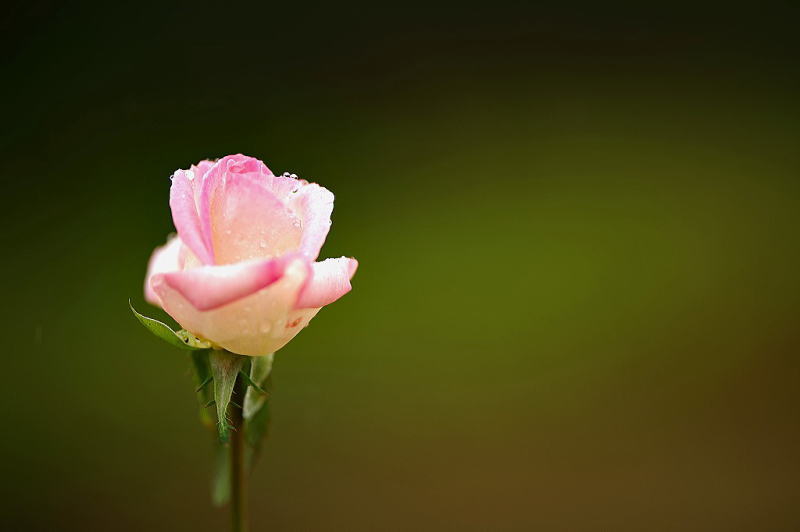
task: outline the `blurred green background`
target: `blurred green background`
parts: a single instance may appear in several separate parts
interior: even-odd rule
[[[800,131],[795,33],[798,9],[707,9],[691,4],[645,9],[634,4],[433,6],[264,5],[256,11],[232,8],[61,5],[37,1],[8,9],[2,21],[3,59],[3,316],[2,529],[88,531],[225,530],[228,514],[209,505],[212,439],[199,422],[188,359],[146,333],[127,309],[127,299],[152,316],[160,313],[143,303],[142,284],[148,255],[173,229],[168,206],[169,175],[199,160],[241,152],[324,185],[336,193],[334,224],[321,256],[356,256],[361,264],[351,293],[325,310],[275,358],[272,436],[252,482],[253,530],[797,530],[800,526],[798,259]]]

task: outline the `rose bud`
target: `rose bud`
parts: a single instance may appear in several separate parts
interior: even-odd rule
[[[350,281],[358,265],[355,259],[342,257],[315,262],[330,228],[334,197],[327,189],[286,174],[276,177],[261,160],[241,155],[230,155],[215,162],[203,161],[187,170],[177,170],[171,179],[170,204],[177,235],[155,250],[150,260],[145,285],[145,297],[150,302],[160,306],[188,331],[234,353],[255,356],[273,353],[285,345],[326,305],[335,301],[351,289]]]

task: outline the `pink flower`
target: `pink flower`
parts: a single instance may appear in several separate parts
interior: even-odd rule
[[[177,170],[172,178],[170,205],[177,234],[154,252],[150,260],[145,285],[146,300],[164,309],[185,329],[234,353],[257,356],[275,352],[292,339],[322,307],[335,301],[351,289],[350,281],[358,265],[355,259],[344,257],[315,262],[329,230],[334,195],[321,186],[288,176],[275,176],[261,160],[241,155],[230,155],[215,162],[203,161],[187,170]]]

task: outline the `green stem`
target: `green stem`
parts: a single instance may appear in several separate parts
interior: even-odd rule
[[[231,433],[230,448],[231,508],[232,532],[246,532],[248,528],[247,507],[247,480],[244,465],[244,426],[242,409],[232,404],[230,409],[233,428]],[[231,401],[243,406],[247,383],[239,376],[233,390]]]

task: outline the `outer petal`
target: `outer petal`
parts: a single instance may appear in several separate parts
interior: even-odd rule
[[[165,282],[154,283],[154,287],[164,303],[165,310],[184,328],[211,341],[232,352],[245,355],[258,356],[274,352],[282,347],[306,326],[319,309],[292,310],[293,305],[311,269],[304,259],[298,258],[289,261],[282,278],[263,289],[223,306],[205,311],[195,308],[180,292]]]
[[[192,165],[190,169],[194,175],[192,182],[194,189],[195,204],[199,206],[199,198],[202,187],[203,180],[206,174],[214,165],[216,161],[204,160],[194,165]]]
[[[329,190],[313,183],[302,186],[290,201],[289,206],[302,218],[303,230],[302,240],[300,244],[300,251],[308,260],[315,260],[317,257],[330,229],[331,221],[331,215],[333,208],[334,196]]]
[[[183,244],[178,236],[172,236],[166,244],[155,249],[149,260],[144,289],[145,299],[149,302],[155,305],[161,305],[160,299],[149,283],[154,275],[180,270],[182,261],[181,259]]]
[[[202,311],[211,310],[253,294],[279,280],[283,275],[287,265],[292,260],[291,256],[277,259],[262,259],[221,266],[206,266],[180,271],[174,271],[154,276],[152,283],[154,290],[160,295],[163,284],[177,292],[195,308]]]
[[[203,233],[195,201],[194,181],[196,177],[193,171],[177,170],[173,176],[170,192],[170,205],[174,224],[182,240],[192,251],[197,258],[204,264],[213,264],[213,254],[210,246],[210,242]]]
[[[306,283],[299,295],[295,308],[320,308],[335,301],[351,290],[351,280],[358,266],[357,260],[350,258],[342,257],[314,263],[312,267],[312,276]]]
[[[215,163],[215,161],[207,160],[199,161],[196,165],[192,165],[191,170],[193,170],[199,183],[202,183],[202,179],[209,169],[211,169]]]

